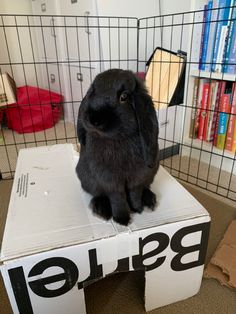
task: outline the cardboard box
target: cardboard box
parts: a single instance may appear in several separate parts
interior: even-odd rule
[[[4,74],[0,74],[0,107],[6,106],[8,104],[16,103],[16,91],[17,91],[15,82],[14,81],[8,73],[2,73]]]
[[[221,284],[230,288],[236,289],[236,218],[230,224],[225,233],[223,238],[220,242],[214,254],[206,268],[204,274],[205,278],[213,278],[219,281]]]
[[[210,217],[201,204],[161,167],[152,186],[152,190],[156,193],[158,201],[155,211],[146,210],[141,214],[133,214],[131,224],[126,227],[120,225],[111,220],[107,222],[93,215],[88,206],[91,196],[83,192],[75,172],[78,155],[71,144],[22,149],[19,154],[1,251],[1,272],[14,313],[47,313],[54,314],[75,313],[86,314],[86,310],[83,287],[94,281],[120,271],[145,270],[145,307],[147,311],[190,297],[196,294],[200,288],[209,233]]]

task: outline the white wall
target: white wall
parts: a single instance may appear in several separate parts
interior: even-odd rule
[[[107,0],[97,0],[98,7],[100,7],[99,14],[104,15],[113,15],[122,16],[139,17],[137,18],[150,16],[159,15],[159,0],[144,0],[140,1],[134,0],[119,0],[115,1]],[[1,0],[0,10],[0,14],[32,14],[31,1],[33,0]],[[195,1],[193,0],[161,0],[161,14],[177,13],[181,12],[190,11],[191,7]],[[71,0],[63,0],[63,2],[70,1]]]
[[[170,14],[177,13],[188,12],[192,10],[194,10],[195,0],[160,0],[161,6],[161,14]]]
[[[0,9],[0,14],[32,14],[31,1],[33,0],[1,0]]]
[[[15,79],[17,86],[26,85],[36,85],[34,65],[25,64],[23,67],[22,62],[33,62],[32,49],[33,46],[35,58],[38,50],[35,40],[34,31],[32,27],[30,31],[28,27],[13,27],[18,24],[23,25],[28,25],[27,17],[21,16],[14,17],[9,15],[19,15],[24,14],[28,15],[32,14],[32,8],[31,4],[32,0],[0,0],[0,14],[6,14],[10,16],[4,16],[0,21],[1,26],[3,21],[5,27],[0,27],[0,40],[1,44],[0,55],[0,72],[7,72]],[[32,42],[30,39],[30,32],[31,30],[31,36]],[[33,23],[31,19],[29,23]],[[11,25],[11,27],[7,26]]]
[[[105,16],[112,15],[110,16],[133,17],[139,17],[137,18],[156,15],[159,15],[159,1],[157,0],[97,0],[98,10],[99,15],[103,15]]]

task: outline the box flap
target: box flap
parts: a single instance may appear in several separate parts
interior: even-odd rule
[[[152,185],[152,189],[157,195],[158,204],[154,212],[147,209],[141,214],[133,214],[131,224],[127,227],[121,226],[111,221],[107,222],[93,215],[89,207],[89,203],[91,196],[84,192],[76,175],[75,166],[79,157],[72,144],[61,144],[52,146],[24,149],[20,151],[15,176],[4,234],[1,253],[1,260],[5,261],[14,258],[57,248],[113,236],[121,232],[131,232],[141,229],[202,216],[208,216],[207,212],[198,201],[161,167]]]

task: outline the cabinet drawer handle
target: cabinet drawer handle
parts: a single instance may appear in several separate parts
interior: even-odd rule
[[[85,31],[88,35],[92,33],[89,31],[89,16],[90,12],[88,11],[87,11],[84,13],[85,17],[85,24],[86,28]]]
[[[56,35],[54,25],[54,18],[51,18],[50,22],[51,28],[51,36],[56,37]]]

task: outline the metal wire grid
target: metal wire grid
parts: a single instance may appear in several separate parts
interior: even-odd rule
[[[1,15],[0,38],[2,42],[0,74],[7,72],[13,77],[16,82],[17,86],[29,85],[47,89],[50,93],[56,91],[64,96],[63,109],[63,118],[59,124],[48,130],[20,135],[11,130],[2,128],[1,157],[2,161],[0,170],[2,178],[13,178],[18,152],[22,148],[68,142],[77,143],[76,127],[77,113],[79,105],[96,74],[110,68],[125,68],[137,71],[137,18],[107,17],[49,16],[15,16]],[[46,104],[39,103],[41,107]]]
[[[181,13],[179,14],[172,14],[149,18],[139,19],[139,38],[141,42],[145,42],[145,49],[139,55],[139,68],[144,69],[147,59],[156,47],[161,47],[173,51],[182,50],[187,52],[186,76],[185,85],[185,92],[183,104],[178,105],[173,108],[169,107],[165,113],[165,119],[166,123],[172,123],[172,133],[168,135],[168,125],[166,124],[161,132],[160,141],[165,149],[171,145],[172,152],[177,144],[179,144],[179,155],[163,160],[162,163],[174,176],[184,181],[192,183],[203,188],[214,192],[232,200],[236,200],[236,179],[235,152],[229,152],[226,150],[220,150],[216,148],[210,143],[206,143],[197,139],[189,138],[190,118],[193,109],[194,109],[192,101],[193,95],[193,82],[195,77],[208,78],[210,82],[214,80],[220,81],[225,80],[235,82],[236,75],[228,75],[224,73],[203,72],[198,69],[199,60],[201,32],[203,21],[203,10]],[[213,23],[220,21],[219,14]],[[176,138],[176,133],[181,125],[181,130]],[[160,62],[160,69],[164,62],[162,59]],[[206,111],[212,112],[211,108]],[[220,113],[219,109],[215,112]]]
[[[160,135],[159,140],[161,148],[169,153],[165,156],[170,158],[162,159],[162,165],[176,177],[236,201],[236,176],[235,155],[224,150],[220,151],[209,144],[188,137],[191,113],[193,109],[192,98],[194,77],[204,77],[203,73],[198,69],[199,55],[199,38],[203,21],[203,10],[198,11],[187,12],[140,19],[125,17],[112,17],[42,16],[1,16],[0,39],[5,45],[5,57],[1,58],[0,74],[6,71],[15,79],[18,86],[23,85],[32,85],[45,88],[51,91],[56,91],[65,96],[63,108],[63,119],[53,128],[39,133],[25,134],[20,135],[7,129],[2,129],[3,141],[0,145],[1,155],[5,153],[5,165],[0,168],[2,178],[12,178],[14,174],[17,155],[20,148],[67,142],[77,143],[76,128],[76,118],[79,105],[87,89],[97,73],[110,68],[117,68],[130,69],[136,72],[147,71],[146,63],[156,47],[162,47],[172,51],[182,50],[187,52],[186,74],[184,102],[178,106],[170,107],[161,113],[164,124],[160,126]],[[235,76],[220,74],[209,73],[207,77],[210,81],[214,79],[235,81]],[[14,55],[12,50],[18,46],[19,55]],[[11,132],[11,141],[7,141],[5,134]],[[56,84],[51,81],[53,72],[56,77]],[[14,45],[11,40],[15,35]]]

